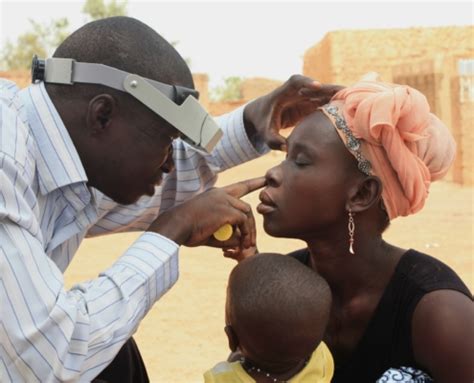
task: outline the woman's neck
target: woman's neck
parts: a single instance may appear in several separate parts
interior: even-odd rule
[[[314,239],[307,242],[311,255],[310,264],[329,284],[334,295],[341,301],[347,301],[363,292],[379,288],[386,285],[387,281],[404,250],[390,245],[384,241],[381,236],[370,236],[366,238],[359,238],[355,247],[355,254],[349,253],[349,244],[342,240],[336,241]]]

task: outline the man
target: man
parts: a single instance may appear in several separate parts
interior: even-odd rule
[[[103,381],[147,381],[146,371],[131,336],[149,309],[178,279],[178,246],[217,245],[211,234],[226,222],[236,227],[233,237],[219,245],[248,247],[255,244],[255,227],[250,207],[238,198],[264,185],[262,179],[250,180],[221,189],[211,189],[218,172],[254,158],[285,143],[277,131],[282,127],[291,126],[311,109],[327,100],[335,89],[318,86],[304,77],[294,77],[278,90],[219,120],[225,135],[210,154],[186,144],[179,130],[144,104],[150,97],[140,101],[129,93],[96,83],[106,78],[71,84],[49,81],[46,74],[45,82],[38,82],[21,91],[11,82],[0,81],[0,331],[1,381],[91,381],[107,368],[98,378]],[[98,63],[108,66],[106,77],[117,68],[127,74],[137,74],[149,84],[154,82],[194,89],[191,73],[184,61],[169,43],[146,25],[132,18],[116,17],[89,23],[72,34],[56,50],[54,58],[74,59],[78,63]],[[65,291],[62,275],[84,237],[133,230],[145,231],[116,262],[95,279]]]

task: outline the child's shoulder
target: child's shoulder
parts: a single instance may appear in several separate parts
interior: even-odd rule
[[[218,363],[210,370],[215,374],[227,373],[233,371],[232,367],[232,363],[225,361],[223,361]],[[237,362],[232,362],[235,363]]]
[[[327,346],[324,342],[321,342],[311,356],[305,368],[290,380],[291,383],[329,383],[333,377],[334,371],[334,363],[333,358]]]

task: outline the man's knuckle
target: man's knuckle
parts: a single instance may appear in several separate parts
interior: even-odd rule
[[[291,85],[296,85],[300,84],[302,79],[304,77],[298,74],[294,74],[292,75],[291,75],[288,81]]]

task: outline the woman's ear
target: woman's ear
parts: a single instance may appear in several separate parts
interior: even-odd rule
[[[349,191],[349,197],[346,206],[347,210],[351,209],[354,213],[361,212],[367,210],[372,206],[380,201],[383,187],[381,182],[379,178],[375,176],[368,176],[363,178],[352,187]]]
[[[239,345],[239,341],[237,336],[231,325],[226,325],[224,329],[226,334],[228,338],[229,347],[232,352],[236,352]]]
[[[115,114],[117,106],[116,100],[109,94],[100,94],[91,99],[89,103],[88,108],[86,120],[88,129],[92,134],[99,134],[101,133],[110,126],[111,118]]]

